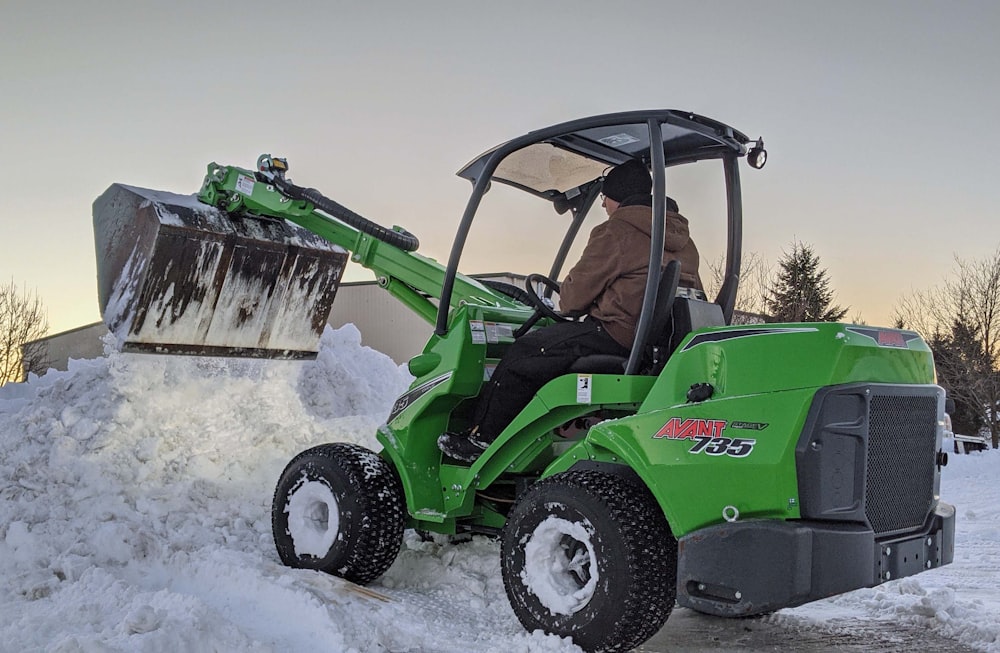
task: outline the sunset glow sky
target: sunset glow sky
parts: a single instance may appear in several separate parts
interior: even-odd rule
[[[829,272],[837,301],[871,324],[886,324],[900,296],[938,284],[953,267],[955,254],[971,260],[992,254],[1000,244],[996,162],[989,125],[1000,112],[1000,5],[990,1],[710,2],[440,2],[115,2],[108,0],[82,3],[43,0],[0,5],[0,278],[36,290],[48,308],[53,333],[98,321],[91,202],[114,182],[181,193],[196,193],[209,161],[251,167],[263,151],[290,158],[293,178],[382,223],[402,225],[420,237],[422,253],[445,261],[470,188],[453,173],[482,151],[532,129],[592,114],[656,107],[688,110],[725,121],[753,137],[763,136],[770,156],[765,170],[743,172],[745,247],[774,262],[794,239],[811,244]],[[465,266],[465,272],[544,271],[518,268],[518,259],[499,251]],[[698,242],[707,260],[714,246]],[[694,237],[699,238],[697,216],[691,216]]]

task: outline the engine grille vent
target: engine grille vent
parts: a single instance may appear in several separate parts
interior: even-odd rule
[[[866,515],[875,533],[884,534],[916,528],[922,525],[931,507],[934,493],[935,467],[933,463],[935,457],[937,402],[936,396],[876,396],[872,397],[869,414],[869,433],[866,482]]]

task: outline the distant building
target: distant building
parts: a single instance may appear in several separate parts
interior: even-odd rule
[[[355,323],[361,334],[363,344],[386,354],[401,365],[421,352],[434,328],[407,308],[373,281],[341,283],[327,323],[337,329],[347,323]],[[103,338],[109,331],[102,321],[36,340],[46,346],[50,369],[66,370],[70,359],[86,359],[104,356]],[[525,276],[511,273],[473,275],[479,279],[492,279],[523,287]]]
[[[104,347],[102,339],[109,332],[103,322],[98,322],[42,338],[34,342],[43,344],[46,351],[46,357],[50,369],[67,370],[68,359],[89,359],[104,356]]]
[[[433,330],[433,326],[425,322],[373,281],[341,283],[328,320],[331,327],[338,328],[352,322],[360,331],[364,345],[385,353],[398,363],[403,364],[422,351]],[[50,369],[66,370],[70,359],[89,359],[104,356],[103,339],[109,331],[102,321],[32,341],[45,344]],[[507,272],[475,275],[476,279],[491,279],[523,287],[525,276]],[[735,311],[733,324],[746,324],[763,323],[767,316],[743,313]]]

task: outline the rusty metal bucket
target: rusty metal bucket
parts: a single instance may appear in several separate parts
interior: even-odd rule
[[[93,203],[93,217],[97,264],[98,296],[102,317],[124,351],[201,355],[299,359],[315,356],[349,253],[310,232],[283,220],[231,215],[199,202],[195,197],[114,184]]]

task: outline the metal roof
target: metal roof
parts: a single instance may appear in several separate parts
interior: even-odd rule
[[[456,174],[474,183],[488,169],[492,168],[491,180],[510,185],[547,199],[575,196],[583,188],[602,177],[608,168],[630,159],[638,159],[650,164],[650,121],[658,122],[665,166],[721,157],[727,154],[744,155],[751,139],[741,132],[721,122],[686,111],[660,109],[604,114],[562,123],[534,131],[490,149],[468,163]]]

